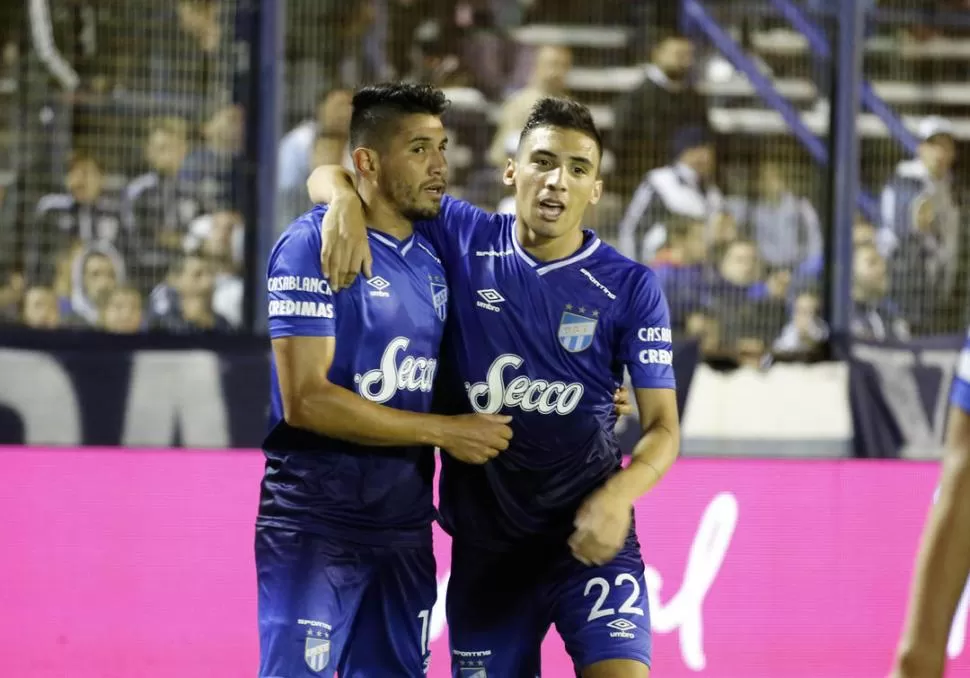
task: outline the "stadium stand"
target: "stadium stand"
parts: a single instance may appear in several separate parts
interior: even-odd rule
[[[275,223],[258,227],[278,230],[308,206],[301,185],[314,162],[348,162],[346,136],[348,93],[360,83],[391,77],[431,81],[448,92],[452,192],[494,210],[512,209],[497,172],[513,147],[527,107],[539,96],[567,94],[588,104],[608,143],[602,166],[608,193],[588,218],[606,239],[654,267],[667,287],[678,331],[701,338],[709,356],[737,361],[816,356],[828,333],[823,317],[826,243],[832,234],[826,168],[818,156],[829,130],[835,4],[826,0],[755,0],[612,3],[500,0],[291,0],[286,3],[284,91]],[[143,299],[141,329],[180,332],[241,328],[246,231],[255,227],[240,203],[239,161],[254,154],[244,133],[248,121],[232,85],[242,50],[235,0],[167,0],[149,5],[129,1],[47,0],[4,6],[0,49],[0,317],[11,323],[24,319],[28,299],[41,308],[52,295],[58,300],[59,320],[32,324],[102,328],[115,290],[129,305]],[[967,170],[961,161],[970,133],[970,86],[965,83],[970,15],[961,2],[872,2],[866,29],[864,109],[858,120],[864,193],[854,239],[859,249],[852,293],[853,325],[860,335],[875,339],[957,332],[967,323],[969,251],[965,235]],[[92,299],[84,283],[102,267],[107,286]],[[792,132],[794,124],[817,138],[817,146]]]

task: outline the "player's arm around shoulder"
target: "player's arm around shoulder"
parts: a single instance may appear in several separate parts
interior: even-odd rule
[[[358,194],[354,175],[344,168],[337,165],[315,167],[307,181],[307,189],[312,203],[329,205],[321,225],[321,246],[319,254],[323,273],[331,280],[335,291],[350,285],[360,272],[368,278],[372,277],[372,255],[367,241],[366,218],[363,202]]]
[[[293,226],[285,233],[271,255],[268,273],[269,329],[281,396],[284,420],[291,426],[352,443],[375,446],[438,446],[471,463],[483,463],[507,448],[512,430],[506,425],[511,418],[488,415],[449,417],[399,410],[381,405],[330,381],[328,376],[337,351],[336,318],[338,311],[334,293],[321,271],[318,259],[319,235],[313,221]]]
[[[893,678],[942,678],[946,657],[946,647],[954,614],[970,573],[970,345],[962,353],[952,391],[946,443],[938,497],[925,528],[917,559],[909,607],[894,667]]]
[[[371,278],[372,257],[367,239],[365,207],[357,191],[355,177],[342,166],[330,165],[315,168],[306,182],[311,202],[330,205],[321,226],[322,242],[320,256],[323,271],[334,284],[334,289],[338,290],[350,284],[359,273]],[[446,195],[442,199],[439,217],[418,227],[442,254],[456,244],[462,232],[474,230],[479,224],[497,222],[498,217],[468,202]]]

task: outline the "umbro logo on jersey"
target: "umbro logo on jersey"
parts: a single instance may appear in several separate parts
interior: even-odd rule
[[[385,279],[379,276],[376,276],[367,280],[368,285],[373,288],[370,292],[370,296],[379,297],[390,297],[389,293],[385,291],[391,284]]]
[[[505,299],[496,289],[483,289],[476,292],[481,299],[475,303],[478,307],[495,312],[500,312],[501,308],[497,305],[505,301]]]

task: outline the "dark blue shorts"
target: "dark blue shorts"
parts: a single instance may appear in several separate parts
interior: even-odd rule
[[[260,678],[330,678],[337,671],[341,678],[402,677],[423,676],[430,658],[428,647],[431,612],[437,596],[434,556],[431,548],[401,549],[383,552],[344,545],[307,533],[258,526],[255,547],[258,585],[258,611],[260,642]]]
[[[540,645],[549,628],[555,624],[577,671],[600,661],[615,659],[631,659],[651,666],[651,629],[643,562],[635,539],[631,539],[614,560],[603,566],[588,567],[573,558],[567,549],[523,550],[498,553],[455,543],[452,550],[452,569],[446,599],[453,677],[492,676],[528,677],[540,675]]]

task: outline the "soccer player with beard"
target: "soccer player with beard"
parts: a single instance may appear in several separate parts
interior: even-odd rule
[[[273,351],[270,430],[263,444],[266,462],[257,521],[255,550],[259,593],[260,677],[333,676],[336,670],[342,678],[422,675],[427,669],[430,614],[438,594],[432,545],[434,446],[466,464],[482,464],[506,448],[512,433],[504,416],[478,414],[447,417],[429,414],[441,338],[448,309],[448,291],[441,263],[432,243],[412,230],[412,220],[436,217],[447,178],[446,139],[440,118],[447,102],[440,91],[416,85],[364,88],[354,96],[351,138],[360,194],[366,207],[373,274],[335,293],[320,267],[320,225],[327,208],[318,206],[292,223],[276,244],[268,267],[269,327]]]
[[[454,676],[536,676],[540,670],[540,643],[551,625],[555,624],[580,675],[586,678],[641,678],[649,675],[651,635],[643,562],[633,522],[633,503],[657,484],[678,456],[679,434],[668,310],[661,288],[650,269],[619,254],[581,225],[584,211],[601,196],[601,141],[587,108],[569,100],[546,98],[535,104],[503,179],[516,190],[516,215],[493,215],[447,196],[436,219],[415,223],[415,230],[433,242],[447,274],[451,297],[439,389],[457,411],[513,415],[511,447],[486,464],[475,466],[443,456],[439,511],[444,528],[453,536],[452,572],[446,599]],[[324,261],[331,275],[355,274],[365,260],[364,217],[352,178],[337,166],[317,169],[307,183],[314,202],[335,201],[324,221]],[[612,395],[626,368],[631,375],[643,433],[625,469],[614,433]]]

